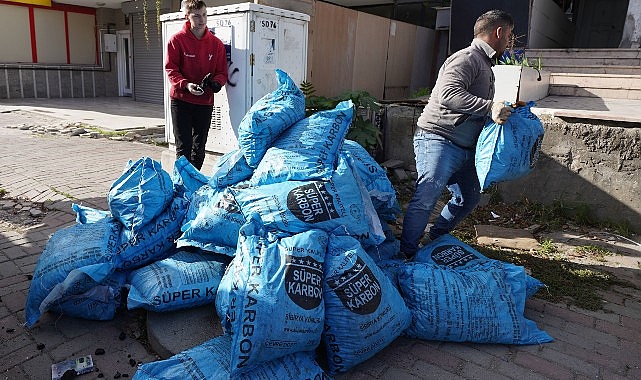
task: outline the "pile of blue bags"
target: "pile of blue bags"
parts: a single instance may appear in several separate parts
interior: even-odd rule
[[[214,303],[224,334],[167,359],[140,365],[133,379],[307,379],[323,379],[346,371],[374,356],[402,334],[419,339],[519,344],[547,343],[552,339],[522,315],[526,299],[544,285],[517,266],[489,259],[449,235],[423,248],[412,263],[399,259],[399,244],[387,223],[396,221],[400,209],[387,174],[359,144],[345,139],[355,109],[350,100],[339,103],[335,108],[305,117],[305,97],[285,72],[276,69],[279,87],[254,104],[238,126],[238,146],[217,161],[210,176],[205,176],[182,157],[176,161],[172,175],[164,171],[158,162],[146,157],[129,162],[108,193],[109,210],[97,210],[73,204],[78,223],[53,234],[37,262],[26,305],[26,326],[34,326],[45,312],[51,311],[88,319],[111,319],[120,308],[167,312]]]

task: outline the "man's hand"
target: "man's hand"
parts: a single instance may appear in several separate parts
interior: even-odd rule
[[[505,106],[505,102],[493,102],[491,108],[491,117],[493,121],[499,124],[503,124],[507,122],[508,119],[512,112],[512,108],[506,105]]]
[[[187,90],[194,95],[198,95],[197,96],[204,94],[204,90],[198,85],[194,83],[188,83],[187,86]]]

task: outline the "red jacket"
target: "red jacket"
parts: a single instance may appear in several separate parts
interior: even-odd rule
[[[214,92],[209,88],[205,89],[205,93],[199,96],[191,94],[186,87],[188,83],[200,84],[207,73],[212,73],[212,79],[223,86],[227,83],[228,67],[224,43],[210,32],[206,32],[201,39],[197,39],[190,30],[190,22],[186,21],[182,29],[171,37],[168,41],[165,68],[171,87],[169,93],[169,97],[195,104],[208,105],[214,105]]]

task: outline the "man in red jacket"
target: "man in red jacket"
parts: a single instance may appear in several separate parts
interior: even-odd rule
[[[227,83],[228,67],[224,44],[207,28],[207,9],[204,1],[187,0],[182,2],[186,20],[182,29],[168,40],[165,68],[171,87],[169,92],[173,130],[176,147],[176,157],[185,156],[197,169],[201,169],[205,156],[205,146],[211,121],[215,94]]]

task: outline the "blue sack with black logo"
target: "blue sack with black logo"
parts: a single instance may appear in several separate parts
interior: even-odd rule
[[[424,262],[464,270],[466,268],[486,262],[498,262],[507,265],[509,264],[500,261],[488,258],[470,246],[464,243],[450,234],[445,234],[427,244],[418,251],[415,256],[414,261],[419,262]],[[546,286],[541,281],[531,276],[526,274],[525,281],[526,297],[531,297],[542,288]]]
[[[271,228],[290,233],[298,233],[313,229],[321,229],[329,233],[344,225],[346,233],[367,245],[377,245],[386,239],[378,218],[365,189],[359,183],[353,172],[347,159],[342,158],[330,181],[289,181],[254,187],[230,187],[244,216],[254,213],[259,214],[263,222]]]
[[[320,230],[310,230],[291,236],[285,236],[277,231],[271,231],[265,227],[257,214],[252,214],[245,225],[241,228],[237,252],[220,283],[216,299],[216,309],[225,331],[232,335],[231,356],[231,374],[235,376],[251,366],[301,351],[312,351],[319,345],[324,325],[324,310],[322,281],[323,263],[327,248],[327,234]]]
[[[553,341],[550,336],[538,328],[534,322],[524,317],[525,299],[525,268],[512,265],[504,265],[497,261],[486,261],[470,267],[454,268],[429,263],[411,262],[398,271],[398,280],[403,298],[412,314],[411,324],[404,333],[408,336],[416,339],[464,342],[514,344],[539,344]]]
[[[397,289],[363,249],[358,241],[351,237],[330,234],[328,250],[325,262],[323,287],[325,303],[325,328],[323,335],[327,356],[329,372],[333,374],[344,372],[373,356],[392,342],[409,326],[411,315]]]

